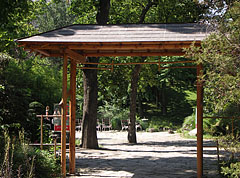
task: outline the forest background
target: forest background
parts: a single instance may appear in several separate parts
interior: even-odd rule
[[[61,98],[62,68],[62,59],[56,58],[42,58],[31,53],[27,53],[17,46],[15,39],[28,36],[73,24],[97,24],[97,16],[101,1],[90,0],[86,1],[82,0],[50,0],[29,1],[1,0],[0,25],[0,126],[2,135],[4,129],[8,128],[9,132],[13,134],[24,128],[26,137],[32,142],[39,141],[39,131],[40,122],[34,115],[45,113],[45,106],[50,106],[50,113],[53,113],[53,105],[60,102]],[[240,33],[239,0],[207,0],[201,1],[191,0],[111,0],[107,24],[141,23],[189,23],[193,22],[206,23],[216,32],[203,42],[201,48],[193,48],[187,52],[187,56],[203,63],[205,68],[204,83],[205,92],[204,99],[204,113],[209,116],[239,116],[240,106],[240,67],[239,50]],[[189,124],[194,129],[194,109],[196,105],[196,71],[192,69],[163,69],[159,71],[157,66],[151,65],[143,65],[139,75],[137,94],[137,119],[139,123],[144,118],[148,119],[148,124],[142,123],[145,128],[151,128],[170,127],[176,129]],[[114,72],[106,71],[98,71],[98,118],[111,118],[114,129],[120,129],[120,120],[129,118],[131,75],[135,66],[120,66],[115,68]],[[220,132],[226,132],[230,123],[226,120],[216,119],[218,120],[204,120],[205,131],[213,135]],[[83,106],[83,73],[79,70],[77,74],[77,118],[82,118]],[[113,60],[117,62],[135,62],[142,59],[129,57],[119,57],[115,58],[104,58],[98,59],[104,62],[109,62]],[[186,60],[185,57],[146,57],[146,61],[175,61]],[[188,123],[183,124],[184,120]]]
[[[62,60],[57,58],[41,58],[31,53],[27,53],[16,46],[15,39],[77,23],[84,24],[95,24],[100,1],[88,1],[74,0],[70,1],[60,0],[49,1],[41,0],[39,1],[6,1],[2,2],[4,9],[1,13],[1,25],[0,30],[1,44],[1,61],[0,96],[1,100],[0,115],[1,128],[8,127],[14,130],[23,127],[33,141],[39,138],[39,121],[35,118],[33,113],[42,114],[46,106],[50,106],[51,112],[53,112],[53,105],[61,100]],[[137,98],[137,119],[149,118],[149,127],[181,127],[185,117],[192,114],[196,105],[196,71],[192,69],[163,69],[159,71],[157,66],[151,65],[143,65],[139,76]],[[186,23],[207,21],[214,25],[221,24],[222,35],[232,29],[238,36],[239,30],[237,24],[238,14],[236,10],[238,3],[233,1],[204,1],[200,2],[192,0],[177,1],[153,1],[147,0],[135,1],[124,0],[120,1],[110,1],[108,24],[138,23],[141,19],[143,23]],[[134,66],[120,66],[115,68],[114,72],[106,71],[98,71],[98,118],[111,118],[115,129],[119,129],[119,120],[129,118],[129,102],[131,75]],[[223,71],[227,69],[214,68],[213,72],[215,72],[214,81],[209,82],[205,91],[205,103],[206,107],[205,113],[213,115],[220,112],[224,115],[236,115],[239,111],[239,94],[237,90],[239,86],[236,60],[231,62],[225,59],[219,58],[219,65],[224,63],[233,66],[236,73],[223,78],[216,74],[216,70]],[[82,118],[83,94],[83,82],[82,71],[78,71],[77,76],[77,118]],[[147,61],[170,61],[187,60],[182,57],[147,57]],[[104,58],[98,59],[105,62],[113,60],[117,62],[124,61],[138,61],[140,58],[124,57]],[[217,58],[206,52],[201,58],[207,66]],[[232,86],[222,86],[215,89],[219,78],[225,83],[235,80]],[[225,20],[235,13],[236,18],[232,23]],[[229,29],[222,29],[227,22]],[[198,56],[189,54],[197,60]],[[231,46],[237,42],[237,37]],[[213,37],[207,41],[212,42]],[[228,90],[234,94],[228,94]]]

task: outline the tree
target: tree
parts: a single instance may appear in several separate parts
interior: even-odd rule
[[[11,56],[19,57],[19,49],[16,48],[16,44],[14,41],[14,39],[29,35],[35,33],[34,27],[32,26],[31,21],[32,20],[34,16],[33,9],[35,8],[34,3],[34,2],[26,0],[19,1],[13,0],[1,0],[0,2],[1,6],[0,19],[1,24],[0,25],[0,52],[7,52],[11,54]]]
[[[152,13],[157,13],[161,14],[160,16],[156,16],[156,15],[153,17],[158,17],[158,20],[154,20],[155,24],[161,18],[160,22],[168,23],[171,22],[186,22],[186,18],[188,21],[192,21],[198,19],[202,9],[197,7],[200,5],[190,0],[188,2],[180,3],[176,1],[162,1],[148,0],[148,1],[144,7],[144,2],[142,5],[143,7],[141,13],[139,17],[139,23],[144,23],[148,12],[151,11],[151,8],[155,8],[155,12],[152,11]],[[136,119],[136,105],[137,91],[137,87],[139,76],[139,74],[141,70],[141,65],[136,65],[132,73],[131,83],[130,104],[130,121],[128,133],[128,139],[129,143],[135,143],[137,142],[136,137],[135,125]],[[163,105],[162,110],[164,115],[165,113],[165,116],[167,111],[166,108],[166,100],[164,92],[165,84],[163,81],[162,86],[163,90],[162,91],[162,101]],[[190,14],[191,14],[191,18],[187,17],[176,16],[173,14],[178,14],[176,13],[183,14],[179,12],[181,11]],[[177,7],[175,6],[186,6],[186,7],[182,8],[182,7],[177,10],[178,11],[173,11],[173,7]],[[191,8],[186,8],[189,2],[191,2]],[[141,58],[141,62],[143,62],[145,58]],[[194,11],[198,9],[197,13]],[[170,20],[169,19],[168,21],[169,17],[171,17]],[[161,13],[164,12],[163,14]]]
[[[69,25],[73,24],[75,20],[75,15],[73,15],[69,9],[70,8],[70,4],[65,1],[67,0],[57,0],[59,1],[53,0],[47,2],[43,0],[38,2],[38,8],[36,11],[36,18],[34,21],[34,23],[36,27],[40,32],[44,32]]]
[[[198,61],[198,63],[204,63],[205,74],[202,80],[204,80],[204,88],[205,93],[204,98],[208,111],[215,114],[220,113],[225,114],[223,113],[230,110],[232,111],[227,113],[231,116],[234,115],[239,115],[240,109],[240,49],[240,1],[218,1],[216,0],[215,4],[209,4],[212,5],[212,14],[210,14],[206,20],[208,20],[213,28],[218,30],[213,31],[211,35],[202,43],[201,47],[194,47],[188,51],[188,56]]]
[[[97,109],[98,87],[97,74],[97,70],[90,70],[85,69],[83,71],[84,93],[84,98],[83,115],[83,119],[82,140],[82,147],[85,148],[98,148],[97,133],[96,134],[97,113]],[[97,23],[102,25],[107,24],[108,20],[108,16],[110,8],[110,0],[100,0],[99,3],[98,11],[96,17]],[[88,61],[94,63],[98,62],[98,58],[88,58]],[[97,65],[93,65],[92,67],[97,67]]]

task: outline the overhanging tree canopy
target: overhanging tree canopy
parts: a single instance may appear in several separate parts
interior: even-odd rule
[[[194,41],[196,46],[200,46],[202,40],[204,40],[208,35],[207,26],[194,23],[189,23],[187,24],[134,24],[112,25],[73,25],[28,37],[17,40],[18,43],[26,50],[30,50],[30,52],[35,52],[43,56],[50,57],[64,57],[63,68],[62,115],[61,159],[62,169],[63,175],[66,175],[66,119],[66,107],[68,95],[70,97],[70,154],[69,159],[70,169],[70,173],[74,173],[75,169],[75,124],[76,70],[76,63],[87,64],[86,57],[113,56],[180,56],[184,55],[183,48],[189,48]],[[200,80],[198,80],[197,91],[198,122],[197,141],[197,159],[198,177],[202,177],[202,168],[203,158],[202,146],[203,142],[202,133],[202,84]],[[70,92],[67,91],[67,63],[69,57],[71,61]],[[197,75],[201,76],[201,65],[198,65],[197,71]]]

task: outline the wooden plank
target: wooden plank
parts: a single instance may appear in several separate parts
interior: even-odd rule
[[[88,57],[108,57],[125,56],[138,56],[142,57],[147,56],[184,56],[185,53],[183,52],[125,52],[127,53],[120,52],[116,52],[102,53],[98,52],[100,53],[92,53],[84,52],[84,55]]]
[[[164,44],[165,45],[169,44],[178,45],[190,45],[194,42],[195,45],[199,46],[201,43],[201,41],[200,40],[194,41],[155,41],[148,40],[150,41],[132,42],[91,42],[50,42],[40,42],[42,41],[36,42],[23,42],[19,41],[18,43],[21,45],[25,45],[25,48],[28,49],[32,48],[33,49],[61,49],[69,47],[73,45],[73,46],[84,45],[95,45],[99,46],[108,45],[122,45],[120,46],[129,45],[160,45]]]
[[[234,116],[230,117],[226,117],[222,116],[224,117],[220,116],[213,116],[215,117],[210,116],[206,116],[202,118],[207,119],[240,119],[240,117],[236,117]]]
[[[156,45],[152,44],[128,44],[124,45],[120,44],[116,44],[110,45],[108,44],[104,45],[106,44],[102,45],[69,45],[68,48],[75,50],[90,50],[94,49],[99,50],[113,50],[128,49],[126,50],[143,49],[178,49],[189,48],[191,44],[154,44]],[[198,46],[200,45],[195,45]]]
[[[173,66],[171,67],[159,67],[159,69],[176,69],[179,68],[177,69],[184,68],[195,68],[195,69],[198,67],[194,66]]]
[[[82,64],[95,65],[102,65],[113,66],[128,65],[139,65],[154,64],[158,64],[156,65],[163,64],[176,64],[189,63],[193,63],[197,62],[192,60],[189,60],[185,61],[177,61],[161,62],[162,61],[154,62],[137,62],[121,63],[99,63],[101,62],[97,63],[93,63],[89,62],[82,63]]]
[[[201,79],[203,75],[203,68],[202,64],[198,64],[197,69],[197,176],[198,178],[202,178],[203,174],[203,84]]]
[[[63,115],[36,115],[36,117],[42,117],[40,116],[52,118],[53,117],[61,117]],[[66,115],[66,117],[69,117],[69,115]]]
[[[75,132],[76,114],[76,64],[75,60],[71,60],[71,64],[70,83],[70,140],[69,145],[70,143],[69,152],[69,170],[70,174],[74,174],[75,172]]]
[[[68,60],[67,55],[68,54],[64,53],[63,60],[63,73],[62,90],[62,94],[61,117],[61,172],[63,177],[65,178],[66,176],[66,120],[67,102],[67,66]]]
[[[79,69],[83,69],[96,70],[112,70],[112,68],[107,68],[93,67],[76,67]]]

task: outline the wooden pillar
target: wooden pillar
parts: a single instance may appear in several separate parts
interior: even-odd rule
[[[42,151],[43,147],[43,115],[41,115],[41,129],[40,142],[40,148]]]
[[[75,172],[75,131],[76,113],[76,64],[75,60],[71,60],[71,67],[70,84],[70,130],[69,153],[69,170],[70,174],[74,174]]]
[[[63,177],[65,178],[66,176],[66,121],[67,103],[67,66],[68,58],[66,54],[64,52],[63,65],[63,73],[62,90],[62,97],[61,114],[61,172]]]
[[[203,68],[202,64],[198,64],[197,69],[197,176],[198,178],[202,178],[203,174],[203,84],[201,79],[203,74]]]

